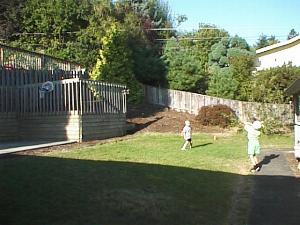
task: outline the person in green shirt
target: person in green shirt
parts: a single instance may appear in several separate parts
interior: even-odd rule
[[[252,172],[258,171],[262,168],[261,167],[259,164],[257,156],[260,152],[261,147],[260,146],[259,139],[261,132],[259,131],[262,126],[262,124],[260,121],[256,120],[255,119],[253,123],[246,122],[244,128],[247,132],[248,144],[248,153],[252,166],[253,167],[249,170]]]

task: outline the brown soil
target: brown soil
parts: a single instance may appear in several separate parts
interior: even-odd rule
[[[291,169],[296,177],[300,178],[300,170],[296,167],[298,166],[298,162],[294,155],[294,153],[290,153],[285,155],[288,162],[289,162],[289,167],[290,165]]]
[[[167,132],[176,133],[180,132],[184,125],[185,119],[190,121],[193,132],[218,133],[223,133],[225,130],[218,127],[204,126],[199,123],[196,119],[196,116],[185,112],[178,112],[164,107],[153,105],[141,105],[137,106],[129,106],[127,116],[127,122],[132,125],[132,132],[158,132],[165,133]]]

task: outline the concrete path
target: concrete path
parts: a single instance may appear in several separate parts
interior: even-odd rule
[[[23,151],[37,149],[55,146],[59,145],[63,145],[67,144],[76,143],[76,141],[60,141],[58,142],[12,142],[0,143],[0,155],[6,154]]]
[[[292,171],[286,158],[287,151],[266,150],[261,153],[260,157],[262,160],[262,169],[254,175],[254,188],[251,200],[251,206],[249,218],[247,225],[300,225],[300,179],[295,177],[293,171]]]

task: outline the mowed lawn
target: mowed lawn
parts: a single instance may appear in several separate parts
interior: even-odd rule
[[[227,225],[232,203],[232,197],[235,192],[238,178],[247,177],[249,166],[246,151],[246,135],[242,134],[220,137],[214,142],[213,136],[202,134],[195,134],[193,138],[195,147],[187,151],[181,151],[182,138],[174,134],[140,134],[126,140],[79,149],[59,150],[44,154],[7,157],[0,158],[0,224],[7,225],[63,225],[165,225]],[[262,147],[291,148],[294,139],[290,136],[275,136],[273,137],[262,137]]]

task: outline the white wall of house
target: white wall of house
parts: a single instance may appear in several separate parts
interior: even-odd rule
[[[285,64],[291,63],[296,66],[300,66],[300,37],[298,36],[294,38],[287,41],[276,44],[262,48],[257,50],[256,53],[258,60],[258,64],[257,71],[270,68],[281,66]]]

